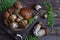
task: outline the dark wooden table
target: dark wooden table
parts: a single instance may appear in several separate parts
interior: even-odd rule
[[[57,28],[55,27],[60,28],[60,18],[57,18],[60,17],[60,8],[59,10],[60,6],[60,0],[45,0],[48,2],[52,3],[53,7],[55,10],[55,14],[59,15],[58,16],[56,19],[55,17],[55,23],[54,27]],[[40,11],[42,12],[43,14],[46,10],[42,3],[41,4],[41,0],[19,0],[24,4],[22,5],[27,6],[33,9],[33,5],[35,4],[39,4],[42,5],[42,9],[44,9]],[[47,36],[42,36],[44,37],[39,38],[39,40],[60,40],[60,35],[52,35],[48,34]],[[0,30],[0,40],[13,40],[8,34],[1,29]],[[44,24],[46,25],[46,20],[44,20]],[[0,20],[0,23],[3,23],[1,21],[3,20]],[[0,14],[1,14],[1,13],[0,12]]]

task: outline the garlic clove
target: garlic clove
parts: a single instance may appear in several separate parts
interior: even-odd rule
[[[8,18],[10,15],[11,14],[6,11],[4,14],[4,18],[8,19]]]
[[[35,5],[35,9],[38,11],[41,7],[40,5]]]

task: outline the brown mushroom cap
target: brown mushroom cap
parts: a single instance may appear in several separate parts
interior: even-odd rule
[[[22,3],[18,1],[18,2],[15,3],[14,6],[16,9],[19,9],[23,8]]]
[[[25,28],[25,26],[20,20],[19,25],[20,28]]]
[[[10,15],[12,16],[9,16],[9,21],[14,22],[15,20],[14,16]]]
[[[28,21],[27,20],[23,20],[23,24],[20,20],[19,25],[20,28],[25,28],[28,23]]]
[[[26,7],[24,8],[22,8],[20,12],[20,14],[23,18],[28,20],[28,19],[32,18],[32,13],[30,9]]]
[[[8,18],[10,15],[11,14],[6,11],[4,14],[4,18],[8,19]]]
[[[16,8],[12,7],[7,10],[9,13],[13,13],[15,9]]]

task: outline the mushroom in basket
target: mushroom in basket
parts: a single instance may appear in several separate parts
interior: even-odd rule
[[[25,7],[21,9],[20,14],[23,18],[28,20],[28,19],[32,18],[32,14],[31,10],[27,7]]]

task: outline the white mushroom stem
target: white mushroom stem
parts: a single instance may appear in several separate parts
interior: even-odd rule
[[[34,35],[38,36],[38,31],[39,31],[41,27],[40,24],[37,24],[35,28],[34,29]]]

